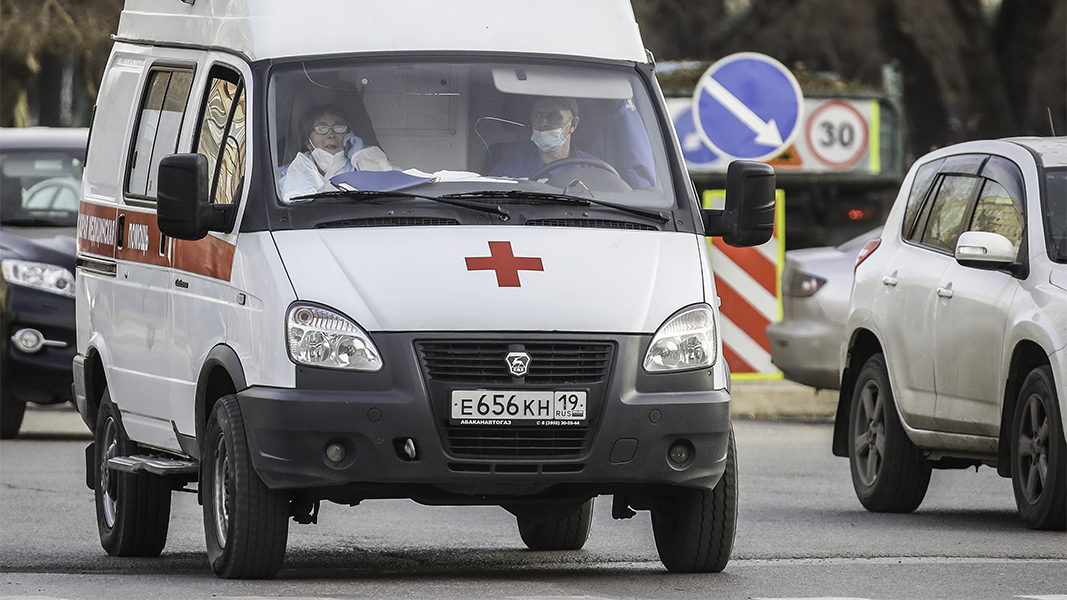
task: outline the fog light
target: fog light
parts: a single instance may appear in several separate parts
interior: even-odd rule
[[[335,463],[342,462],[346,457],[346,450],[342,444],[334,442],[328,445],[325,452],[327,459]]]
[[[679,466],[688,463],[692,455],[692,448],[690,444],[684,440],[676,442],[669,447],[668,454],[670,461]]]
[[[34,353],[40,350],[45,345],[45,339],[42,333],[34,329],[20,329],[13,335],[11,339],[21,352],[30,353]]]

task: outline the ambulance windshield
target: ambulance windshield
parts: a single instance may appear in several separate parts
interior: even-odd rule
[[[268,93],[269,124],[279,201],[292,205],[336,199],[339,191],[404,192],[409,197],[462,197],[464,202],[535,202],[540,198],[578,197],[631,208],[657,210],[675,206],[663,134],[644,84],[632,67],[544,60],[518,63],[438,61],[422,57],[420,62],[383,62],[335,58],[274,65]],[[374,202],[388,201],[386,194],[373,194]]]

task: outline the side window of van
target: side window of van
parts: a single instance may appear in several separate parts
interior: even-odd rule
[[[239,74],[227,68],[215,66],[211,72],[202,107],[197,146],[197,152],[207,156],[210,176],[210,196],[213,203],[226,204],[233,203],[239,195],[244,173],[246,145],[246,119],[244,85]]]
[[[129,159],[125,193],[133,197],[151,200],[155,200],[158,165],[163,157],[176,152],[179,135],[193,77],[192,70],[164,68],[151,70],[139,112],[132,152]]]

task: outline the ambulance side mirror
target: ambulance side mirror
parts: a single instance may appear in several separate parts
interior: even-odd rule
[[[173,238],[185,240],[198,240],[204,238],[209,231],[225,232],[230,230],[236,213],[236,206],[231,204],[212,204],[209,199],[210,177],[206,155],[193,153],[168,155],[160,161],[157,184],[157,223],[162,233]]]
[[[701,209],[701,215],[707,236],[721,236],[727,244],[737,247],[755,246],[768,242],[773,232],[775,217],[775,172],[769,164],[751,161],[734,161],[728,167],[726,189],[725,208],[721,210]]]

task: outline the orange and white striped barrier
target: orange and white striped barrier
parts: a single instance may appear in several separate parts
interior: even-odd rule
[[[774,234],[764,245],[746,248],[736,248],[728,245],[720,238],[709,238],[716,289],[721,301],[721,332],[723,343],[723,353],[729,365],[732,376],[738,379],[778,379],[782,374],[771,362],[771,346],[765,330],[770,323],[781,319],[781,271],[784,260],[785,245],[784,234],[784,191],[777,190]],[[725,190],[706,190],[703,195],[703,203],[706,208],[722,206]]]

